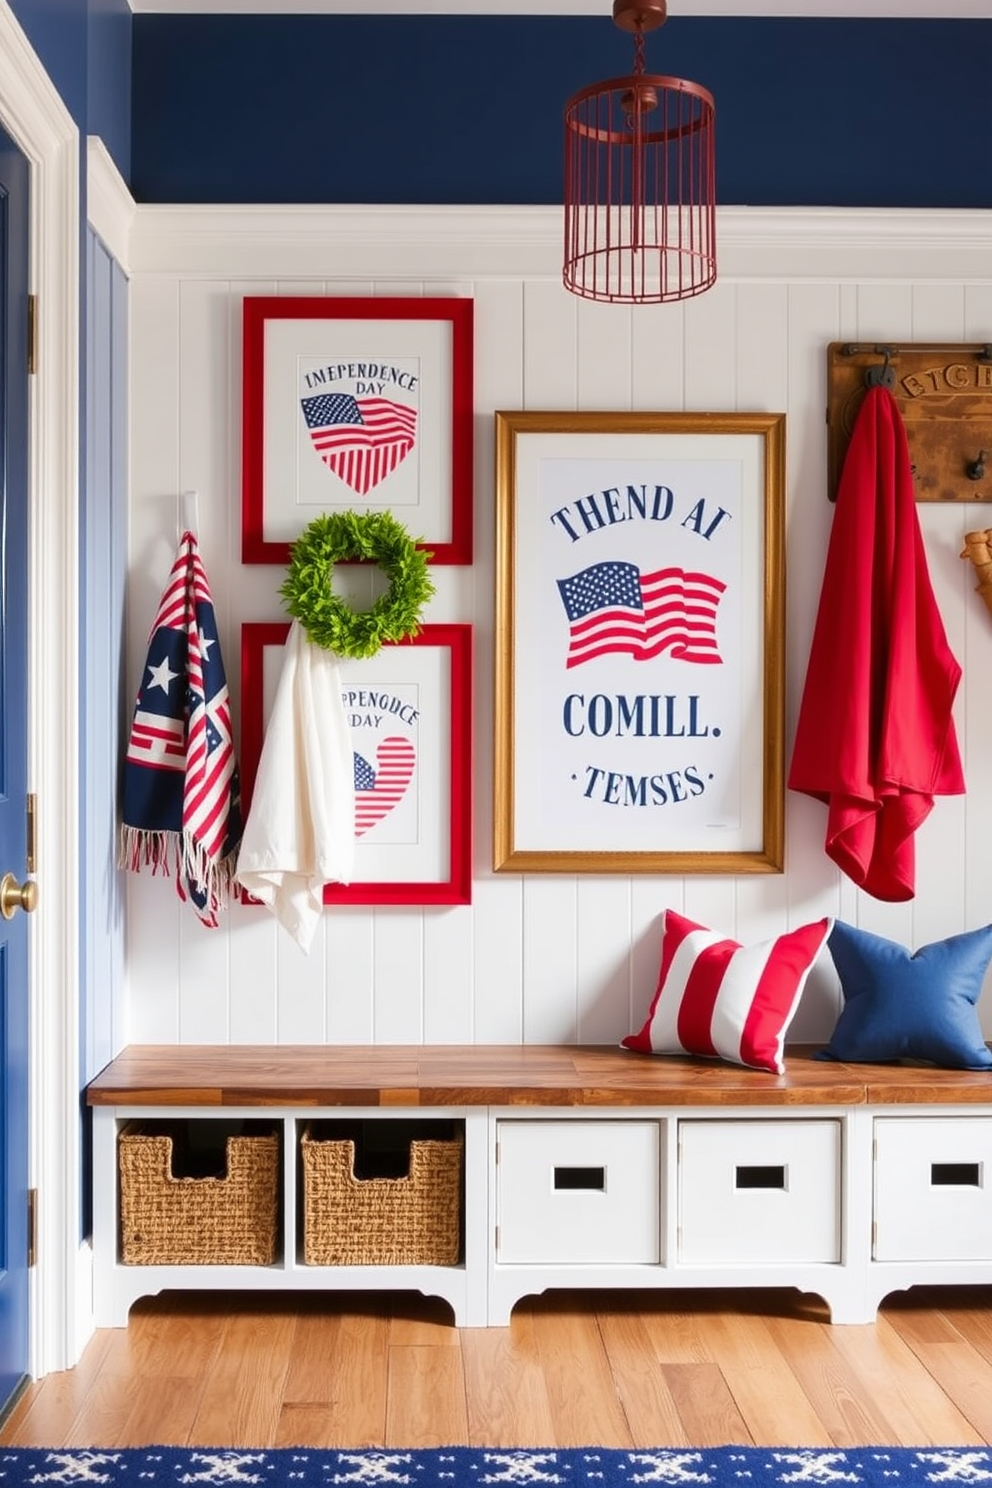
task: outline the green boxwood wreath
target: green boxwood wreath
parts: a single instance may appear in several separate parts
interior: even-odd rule
[[[289,570],[280,590],[289,614],[299,621],[311,641],[343,657],[366,658],[376,654],[384,642],[401,641],[419,632],[421,610],[436,590],[428,572],[428,557],[389,511],[358,513],[350,510],[317,516],[291,546]],[[331,589],[333,564],[345,560],[368,560],[378,565],[390,580],[390,588],[366,611],[356,611]]]

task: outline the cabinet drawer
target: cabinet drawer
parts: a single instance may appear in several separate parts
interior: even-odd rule
[[[840,1258],[841,1127],[838,1120],[685,1121],[679,1123],[679,1205],[680,1259],[687,1262],[837,1262]]]
[[[915,1119],[877,1118],[874,1123],[874,1234],[873,1255],[876,1260],[944,1259],[949,1260],[992,1259],[992,1117],[936,1117]]]
[[[661,1150],[659,1122],[634,1120],[602,1121],[509,1120],[498,1122],[497,1215],[498,1230],[497,1259],[500,1263],[657,1263],[661,1258]]]

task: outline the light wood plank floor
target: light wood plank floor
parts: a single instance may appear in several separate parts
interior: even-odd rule
[[[115,1447],[173,1443],[203,1446],[486,1446],[834,1445],[964,1445],[992,1443],[992,1288],[919,1290],[886,1302],[875,1324],[830,1327],[822,1303],[790,1292],[555,1293],[518,1304],[508,1329],[453,1329],[445,1304],[415,1296],[343,1293],[284,1298],[232,1295],[173,1294],[136,1303],[127,1329],[99,1330],[76,1368],[31,1385],[0,1432],[2,1445]]]

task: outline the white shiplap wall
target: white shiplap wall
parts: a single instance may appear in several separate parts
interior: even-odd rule
[[[238,717],[240,624],[283,618],[277,591],[283,570],[240,564],[240,315],[244,294],[459,295],[475,299],[475,561],[470,568],[439,568],[426,621],[471,621],[475,636],[474,883],[470,907],[329,908],[307,958],[260,908],[235,907],[216,931],[205,931],[163,878],[127,875],[127,1040],[134,1042],[613,1042],[639,1023],[655,986],[659,912],[667,905],[747,941],[831,912],[912,947],[992,920],[992,837],[983,820],[992,784],[992,620],[973,590],[973,570],[958,558],[964,531],[992,523],[989,505],[920,506],[931,571],[951,644],[965,671],[956,711],[969,788],[967,799],[942,799],[918,836],[918,889],[908,905],[884,905],[856,891],[823,854],[824,807],[788,792],[786,872],[779,876],[593,877],[494,875],[491,870],[494,580],[493,412],[497,409],[783,410],[788,414],[787,758],[805,669],[832,510],[826,498],[826,346],[830,340],[983,342],[992,339],[992,213],[799,212],[731,210],[720,217],[721,277],[713,291],[683,306],[624,308],[592,305],[567,295],[557,282],[558,220],[553,210],[138,208],[131,236],[131,517],[127,690],[137,685],[150,620],[174,553],[179,491],[198,489],[201,546],[218,613],[225,659]],[[817,1040],[829,1035],[839,994],[826,964],[811,979],[792,1036]],[[982,1021],[992,1038],[992,991]]]

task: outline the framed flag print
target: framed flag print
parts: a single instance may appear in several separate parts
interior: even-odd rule
[[[355,796],[355,865],[351,883],[325,885],[324,904],[465,904],[471,901],[471,626],[464,624],[424,626],[415,638],[384,646],[371,659],[340,659],[342,693],[353,753]],[[243,623],[241,634],[242,785],[246,820],[264,737],[279,678],[289,623]]]
[[[390,510],[437,564],[469,564],[473,557],[473,301],[461,298],[246,297],[243,302],[242,559],[245,564],[287,564],[291,543],[314,518],[326,512]]]
[[[766,873],[782,871],[784,832],[784,590],[783,558],[785,415],[760,413],[572,413],[496,412],[497,537],[494,866],[497,871],[592,873]]]

